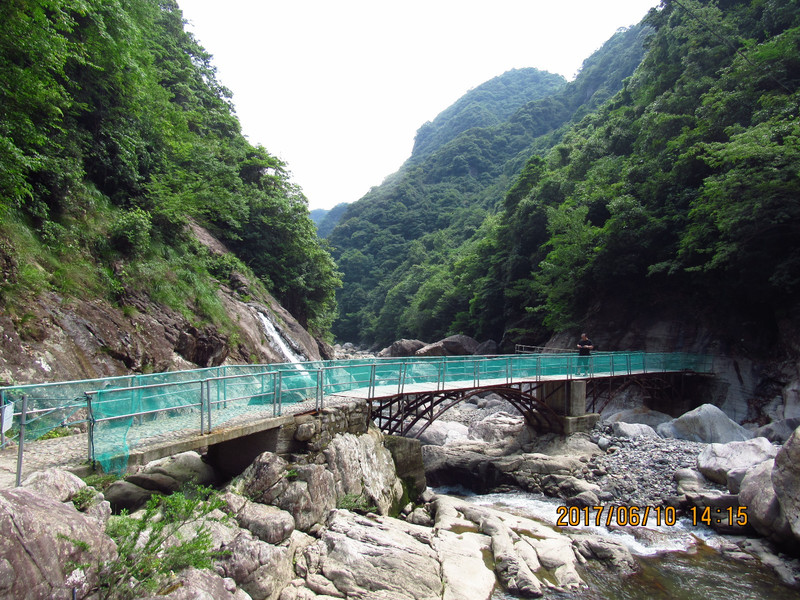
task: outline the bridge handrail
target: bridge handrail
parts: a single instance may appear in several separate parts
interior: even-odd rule
[[[427,386],[438,391],[457,385],[478,387],[500,383],[508,384],[520,381],[540,381],[544,378],[575,379],[582,360],[574,351],[555,353],[524,353],[509,355],[426,357],[373,357],[340,361],[321,361],[259,365],[237,365],[136,376],[127,376],[68,382],[0,387],[0,401],[4,404],[26,398],[28,411],[13,412],[21,422],[34,414],[70,409],[74,411],[86,407],[91,437],[98,425],[109,421],[130,422],[127,426],[118,427],[127,435],[130,428],[163,414],[187,416],[186,411],[200,413],[200,434],[210,432],[212,415],[226,410],[229,405],[258,407],[271,406],[274,416],[282,414],[282,404],[314,399],[317,410],[323,408],[325,396],[365,389],[369,398],[414,393]],[[713,373],[713,358],[708,355],[681,353],[599,352],[588,358],[588,376],[610,376],[635,373],[692,371],[699,373]],[[142,384],[113,387],[123,382]]]

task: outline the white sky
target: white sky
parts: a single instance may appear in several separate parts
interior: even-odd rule
[[[433,119],[470,89],[513,68],[534,67],[573,78],[583,62],[620,28],[636,24],[659,0],[406,0],[402,2],[383,0],[178,0],[189,28],[214,59],[219,81],[233,92],[233,100],[246,137],[287,162],[294,182],[302,187],[311,208],[332,208],[336,203],[356,201],[400,167],[410,155],[416,130],[426,121]]]

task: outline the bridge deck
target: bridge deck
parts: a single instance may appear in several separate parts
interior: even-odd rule
[[[258,365],[235,365],[197,370],[36,385],[14,386],[0,389],[0,405],[13,409],[0,411],[1,416],[13,411],[12,423],[28,440],[37,438],[55,427],[88,423],[90,430],[89,454],[91,459],[101,460],[126,454],[143,439],[151,438],[154,429],[163,437],[191,432],[207,435],[234,419],[262,419],[279,416],[302,404],[313,410],[321,410],[328,403],[347,398],[372,399],[543,382],[673,372],[712,373],[713,362],[709,356],[680,353],[619,353],[597,353],[587,361],[588,377],[579,377],[576,373],[585,366],[576,354],[527,354],[496,356],[421,357]],[[0,448],[5,441],[5,425],[0,438]]]

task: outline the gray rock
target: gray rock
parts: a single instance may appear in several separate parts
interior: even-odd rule
[[[436,420],[427,427],[418,437],[422,445],[443,445],[467,439],[469,431],[469,428],[464,424],[452,421]],[[410,434],[415,435],[415,431],[413,428]]]
[[[419,525],[427,527],[431,527],[435,524],[429,512],[421,507],[417,507],[412,511],[407,520],[415,525]]]
[[[22,487],[57,500],[63,502],[69,501],[77,492],[86,487],[85,482],[71,472],[55,468],[51,468],[42,471],[38,471],[31,474],[21,483]]]
[[[277,545],[289,538],[295,528],[295,521],[293,516],[288,512],[275,507],[249,501],[245,499],[244,505],[235,513],[235,517],[240,526],[249,530],[262,541]]]
[[[694,469],[688,468],[683,468],[675,471],[673,478],[677,485],[677,492],[680,494],[697,493],[707,489],[711,482],[700,472]]]
[[[673,420],[670,415],[643,407],[627,409],[615,413],[604,419],[609,423],[622,422],[632,424],[645,424],[655,429],[658,425]]]
[[[800,541],[800,428],[798,428],[780,449],[775,458],[775,463],[771,475],[772,484],[779,503],[792,531],[796,538]]]
[[[380,514],[388,514],[391,508],[400,502],[403,494],[402,484],[397,475],[391,452],[383,444],[383,434],[375,428],[371,428],[368,432],[362,435],[342,434],[335,436],[324,452],[328,469],[332,474],[335,485],[336,498],[340,499],[347,495],[363,496],[370,505],[374,504]]]
[[[782,444],[786,442],[797,427],[800,426],[800,417],[794,417],[772,422],[755,430],[753,434],[757,437],[766,437],[770,442]]]
[[[781,507],[772,484],[772,473],[775,463],[775,459],[769,459],[751,468],[747,473],[742,482],[738,497],[739,504],[745,507],[748,520],[754,529],[760,534],[777,542],[786,542],[793,538],[792,531]]]
[[[626,546],[619,542],[605,537],[583,534],[574,538],[574,548],[585,558],[604,562],[615,571],[627,574],[634,573],[637,569],[637,564],[630,551]]]
[[[304,442],[308,441],[312,439],[316,432],[316,428],[314,422],[307,422],[305,423],[301,423],[297,428],[295,432],[294,437],[297,441]]]
[[[235,581],[229,578],[224,578],[211,571],[188,568],[178,574],[173,587],[178,587],[174,591],[163,595],[141,597],[145,600],[198,600],[202,599],[215,600],[251,600],[251,596],[243,590],[238,588]]]
[[[514,415],[501,411],[489,415],[477,422],[470,425],[468,429],[468,439],[484,441],[495,446],[512,447],[520,447],[529,442],[532,435],[530,429],[521,415]]]
[[[447,352],[452,355],[474,355],[479,343],[474,339],[466,335],[456,334],[441,340],[441,342]]]
[[[381,598],[401,600],[438,600],[442,598],[443,589],[437,553],[431,546],[432,530],[386,517],[368,518],[337,510],[331,513],[326,531],[322,532],[318,545],[307,547],[306,554],[310,573],[321,573],[330,580],[338,591],[350,598]]]
[[[745,468],[734,468],[727,472],[727,479],[726,483],[729,493],[736,494],[740,492],[743,479],[749,471],[751,467]]]
[[[506,589],[512,593],[528,597],[538,597],[542,596],[541,584],[524,559],[515,548],[510,530],[497,517],[487,517],[480,521],[481,531],[491,537],[495,566],[495,571]]]
[[[778,448],[774,446],[765,438],[761,437],[744,441],[725,443],[713,443],[708,445],[700,454],[697,459],[697,469],[712,481],[727,485],[728,473],[735,469],[748,469],[764,461],[776,456]]]
[[[381,350],[378,354],[379,357],[402,357],[411,356],[426,345],[423,341],[417,340],[402,339],[394,342],[388,347]]]
[[[67,598],[67,590],[77,587],[79,597],[84,598],[97,582],[96,564],[116,558],[116,547],[97,521],[78,512],[74,507],[42,494],[23,488],[11,490],[0,490],[0,574],[0,597],[34,599]],[[84,570],[77,569],[75,565],[88,565]],[[80,539],[81,545],[73,542]]]
[[[743,441],[753,437],[752,433],[740,425],[729,419],[725,413],[715,406],[710,404],[705,404],[669,422],[663,423],[657,426],[656,431],[661,437],[673,438],[706,443],[726,443],[736,441]]]
[[[646,437],[657,437],[658,435],[654,429],[649,425],[637,423],[638,424],[634,424],[623,422],[612,422],[612,428],[613,434],[617,437],[629,438]]]
[[[104,496],[109,502],[114,512],[118,512],[124,509],[133,512],[144,506],[147,502],[156,492],[142,488],[129,482],[120,480],[114,482],[105,489]]]
[[[284,475],[288,464],[283,458],[271,452],[263,452],[253,462],[230,486],[233,490],[257,502],[269,504],[284,491],[288,483]]]
[[[220,478],[214,469],[203,461],[201,456],[197,452],[189,451],[148,463],[142,471],[143,474],[162,474],[170,477],[182,485],[191,483],[199,485],[212,486],[218,483]]]
[[[145,489],[166,494],[177,492],[180,488],[179,482],[172,477],[161,473],[142,473],[126,476],[125,480],[130,483]]]
[[[250,532],[240,530],[239,534],[229,543],[220,548],[225,552],[223,557],[217,560],[217,572],[233,580],[255,600],[277,600],[283,590],[294,577],[293,570],[294,549],[290,546],[275,546],[256,539]]]
[[[488,355],[493,356],[499,354],[499,347],[497,343],[493,340],[487,340],[480,343],[476,348],[474,352],[475,355]]]
[[[296,527],[302,531],[308,531],[315,525],[324,522],[328,512],[336,506],[337,499],[334,475],[323,466],[319,465],[297,465],[294,469],[297,474],[286,486],[282,493],[273,499],[272,503],[290,513],[294,518]]]

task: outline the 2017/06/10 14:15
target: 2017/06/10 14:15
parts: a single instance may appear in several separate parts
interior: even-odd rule
[[[582,507],[561,505],[557,507],[557,517],[556,526],[563,527],[616,525],[631,526],[647,525],[650,517],[654,517],[656,526],[674,526],[677,522],[677,510],[672,506],[600,506]],[[706,507],[702,508],[692,507],[688,510],[688,516],[693,526],[702,525],[723,525],[744,527],[748,522],[747,507],[716,508]]]

